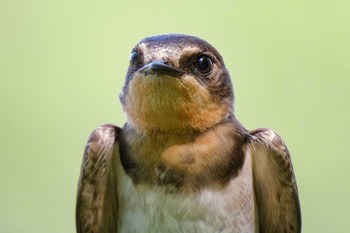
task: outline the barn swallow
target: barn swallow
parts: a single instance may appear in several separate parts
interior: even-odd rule
[[[125,83],[120,98],[127,121],[122,128],[109,124],[103,125],[95,129],[90,136],[85,149],[78,186],[76,213],[76,226],[79,233],[176,233],[180,232],[191,233],[250,233],[254,232],[267,233],[290,233],[301,232],[301,214],[297,187],[289,152],[282,138],[271,129],[263,128],[250,131],[245,129],[234,115],[234,95],[230,76],[218,51],[206,41],[192,36],[176,34],[169,34],[145,38],[132,50]]]

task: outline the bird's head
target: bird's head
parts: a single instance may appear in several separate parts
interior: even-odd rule
[[[216,49],[205,41],[192,36],[176,34],[171,34],[144,38],[132,51],[130,57],[130,65],[126,76],[126,80],[120,99],[129,124],[134,128],[143,132],[158,131],[203,131],[226,120],[233,115],[233,101],[234,97],[230,78],[221,56]]]

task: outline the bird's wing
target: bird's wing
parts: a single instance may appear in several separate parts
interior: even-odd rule
[[[115,161],[120,153],[117,151],[118,145],[118,134],[121,130],[116,126],[107,124],[96,128],[90,136],[85,149],[78,186],[76,213],[76,227],[78,233],[113,233],[117,232],[117,209],[118,211]]]
[[[257,206],[260,233],[297,233],[301,232],[301,214],[297,187],[289,152],[284,142],[279,135],[269,129],[258,129],[250,132],[251,139],[246,148],[252,159],[253,180]]]

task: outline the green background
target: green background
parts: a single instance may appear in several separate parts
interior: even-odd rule
[[[150,35],[174,32],[196,35],[210,42],[221,52],[232,77],[236,96],[236,115],[247,128],[270,127],[277,131],[285,140],[291,152],[299,188],[303,219],[303,232],[350,232],[349,216],[350,199],[350,162],[348,137],[350,106],[350,32],[349,1],[290,0],[190,1],[76,1],[0,0],[0,233],[35,232],[75,232],[74,215],[76,190],[83,150],[88,136],[97,125],[108,122],[122,125],[125,120],[118,97],[122,87],[131,49],[141,39]]]

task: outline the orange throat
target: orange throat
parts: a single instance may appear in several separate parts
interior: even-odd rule
[[[181,79],[177,79],[172,77],[142,76],[138,75],[130,81],[128,90],[124,97],[124,103],[123,107],[127,117],[128,123],[134,128],[143,132],[160,131],[203,131],[221,122],[232,114],[232,104],[228,102],[224,104],[211,97],[209,91],[190,76],[186,76]]]

